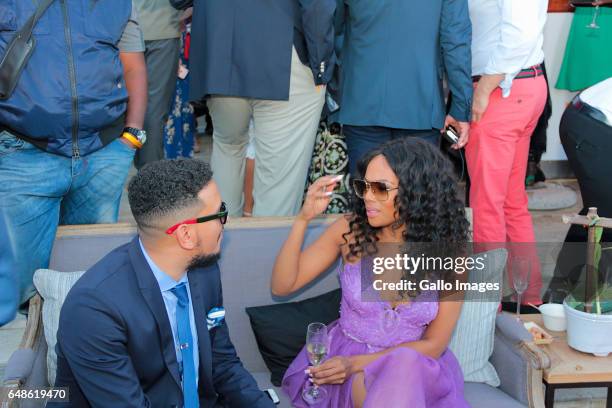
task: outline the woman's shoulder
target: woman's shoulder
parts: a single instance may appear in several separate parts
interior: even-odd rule
[[[329,226],[328,232],[332,235],[334,240],[338,245],[341,251],[341,254],[344,262],[347,262],[347,257],[349,253],[349,245],[354,242],[354,238],[351,230],[350,223],[350,214],[345,214],[340,217]]]

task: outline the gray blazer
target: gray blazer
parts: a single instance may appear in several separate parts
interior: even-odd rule
[[[405,129],[422,129],[441,128],[444,122],[445,110],[442,88],[443,75],[445,70],[453,97],[450,113],[456,120],[467,121],[470,116],[472,95],[471,66],[471,24],[466,0],[432,0],[410,1],[384,0],[338,0],[336,31],[344,36],[338,55],[341,62],[340,106],[339,121],[344,124],[367,126],[382,126]]]
[[[190,99],[197,99],[210,94],[273,100],[289,100],[289,91],[292,45],[294,45],[302,63],[310,67],[314,76],[313,86],[327,83],[331,78],[335,64],[334,41],[334,13],[337,0],[211,0],[194,2],[190,0],[169,0],[174,7],[181,9],[194,5],[190,57],[191,80]]]

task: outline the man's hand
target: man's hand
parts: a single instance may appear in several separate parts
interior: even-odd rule
[[[489,75],[482,75],[474,91],[472,107],[472,122],[479,122],[486,111],[487,110],[491,93],[496,89],[504,78],[506,74],[493,74]]]
[[[447,115],[445,120],[444,127],[441,131],[441,133],[445,131],[448,126],[451,125],[459,132],[459,141],[451,146],[453,149],[457,150],[462,148],[468,143],[469,137],[469,130],[470,126],[468,122],[461,122],[454,119],[451,115]]]
[[[314,384],[318,385],[327,384],[343,384],[353,373],[353,363],[350,357],[340,356],[335,356],[323,362],[321,365],[315,367],[311,367],[307,370],[311,377]]]
[[[481,90],[477,87],[474,93],[472,107],[472,121],[478,123],[486,111],[488,107],[489,102],[490,94]]]

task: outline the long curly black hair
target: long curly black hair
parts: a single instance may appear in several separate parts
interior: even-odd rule
[[[432,144],[415,138],[403,138],[388,142],[366,154],[359,162],[357,168],[357,177],[363,179],[369,164],[374,157],[382,155],[396,175],[399,180],[399,189],[394,203],[397,216],[393,228],[398,229],[404,225],[403,238],[405,243],[413,242],[418,243],[443,242],[450,244],[467,243],[470,226],[465,215],[464,203],[459,199],[456,177],[453,173],[450,161]],[[372,227],[368,222],[364,201],[352,192],[352,213],[347,215],[350,229],[344,236],[349,248],[348,259],[374,255],[378,252],[377,244],[380,228]],[[352,240],[347,239],[352,233]]]

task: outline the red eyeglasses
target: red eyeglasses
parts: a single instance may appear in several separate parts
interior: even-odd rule
[[[170,235],[174,233],[181,225],[190,224],[196,224],[214,220],[219,219],[222,225],[226,224],[228,216],[228,212],[226,208],[226,205],[223,201],[219,210],[220,211],[215,214],[210,215],[196,218],[183,221],[174,225],[166,230],[166,234]]]

